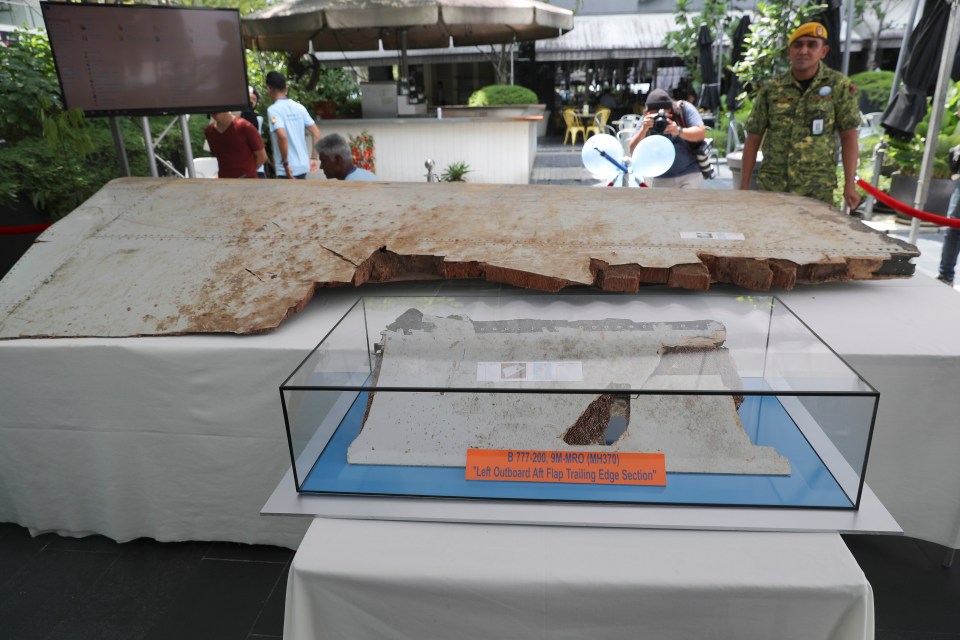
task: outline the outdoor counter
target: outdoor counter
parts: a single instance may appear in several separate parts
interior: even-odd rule
[[[465,180],[476,183],[528,184],[537,149],[537,130],[541,116],[516,116],[512,117],[401,118],[397,119],[334,119],[317,121],[322,135],[337,133],[348,139],[365,131],[373,136],[376,162],[375,172],[380,179],[386,181],[425,182],[427,170],[424,165],[427,158],[435,161],[434,171],[438,176],[451,163],[466,162],[470,168]]]

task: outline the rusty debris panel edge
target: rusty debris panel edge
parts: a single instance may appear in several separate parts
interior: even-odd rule
[[[580,285],[606,291],[635,292],[650,284],[706,291],[712,283],[727,283],[758,291],[822,282],[910,277],[918,251],[913,246],[880,233],[822,203],[788,194],[716,190],[596,189],[579,187],[312,181],[185,180],[129,178],[112,181],[79,208],[47,230],[0,283],[0,338],[174,335],[211,332],[245,334],[269,331],[301,309],[319,288],[416,279],[479,279],[548,292]]]

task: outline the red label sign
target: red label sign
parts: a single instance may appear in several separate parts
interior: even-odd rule
[[[467,449],[466,480],[544,482],[595,484],[616,484],[666,486],[665,456],[661,453],[632,453],[585,451],[496,450],[481,449]]]

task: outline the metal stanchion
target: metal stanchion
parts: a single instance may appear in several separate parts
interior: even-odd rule
[[[111,130],[116,148],[121,171],[124,176],[128,177],[132,176],[128,158],[118,120],[116,117],[110,117],[109,120]]]
[[[156,164],[156,157],[154,151],[154,144],[148,118],[146,117],[141,117],[141,126],[142,134],[144,138],[146,154],[150,172],[152,177],[159,177],[158,170]]]
[[[432,171],[435,166],[435,162],[431,159],[427,159],[424,164],[425,168],[427,169],[426,180],[429,183],[436,182],[440,181],[439,177]]]
[[[878,188],[878,184],[888,145],[886,141],[882,140],[875,146],[873,153],[874,162],[873,169],[873,174],[870,182],[873,187]],[[874,204],[876,200],[872,195],[868,195],[863,214],[863,220],[872,220]]]
[[[180,115],[178,119],[181,131],[186,171],[188,178],[197,178],[196,174],[188,125],[188,120],[189,116],[185,115]]]

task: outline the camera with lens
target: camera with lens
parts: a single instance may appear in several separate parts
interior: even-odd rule
[[[659,109],[657,113],[653,118],[653,121],[651,129],[652,133],[663,135],[665,130],[669,123],[665,109]]]

